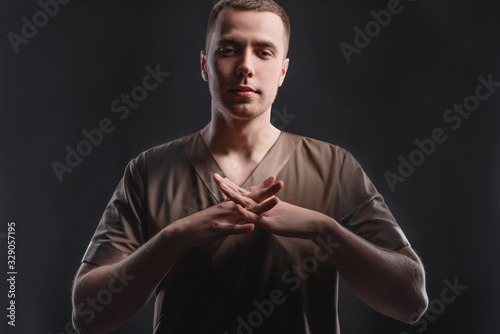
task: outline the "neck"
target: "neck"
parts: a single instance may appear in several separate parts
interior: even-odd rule
[[[251,119],[236,119],[229,117],[221,117],[219,113],[212,111],[212,120],[201,132],[202,138],[212,154],[215,156],[220,156],[237,155],[250,160],[262,157],[276,141],[279,136],[281,131],[272,125],[270,121],[271,107],[270,109],[258,117]]]

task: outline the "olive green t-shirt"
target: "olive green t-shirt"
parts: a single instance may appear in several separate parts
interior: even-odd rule
[[[340,333],[337,312],[338,284],[338,272],[325,258],[339,246],[327,238],[318,244],[310,240],[298,239],[276,236],[258,227],[252,232],[244,235],[230,236],[210,246],[192,248],[178,259],[157,289],[153,333],[158,334],[267,333],[310,334]],[[202,140],[199,132],[190,135],[143,152],[130,162],[104,213],[82,261],[99,265],[114,263],[127,257],[162,229],[176,220],[224,201],[225,197],[213,179],[213,173],[224,174]],[[324,142],[283,131],[260,163],[241,187],[245,188],[261,183],[272,174],[285,183],[278,195],[280,200],[328,215],[355,234],[380,247],[396,250],[409,244],[383,199],[352,155],[340,147]]]

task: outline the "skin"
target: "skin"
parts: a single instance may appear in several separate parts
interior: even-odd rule
[[[210,92],[212,96],[212,121],[201,131],[202,137],[218,164],[233,181],[239,184],[244,182],[277,139],[281,132],[270,123],[272,104],[275,100],[278,89],[283,84],[290,61],[286,57],[286,35],[280,16],[270,12],[243,11],[225,8],[220,14],[214,27],[207,52],[201,51],[201,73],[204,80],[208,82]],[[238,86],[244,86],[256,91],[247,95],[237,91]]]
[[[286,37],[281,19],[275,13],[224,9],[218,18],[206,52],[201,52],[201,70],[203,79],[207,81],[212,98],[212,120],[201,132],[202,138],[223,171],[229,178],[224,179],[215,174],[214,180],[226,195],[228,200],[171,223],[131,255],[119,262],[100,267],[83,262],[76,276],[73,289],[73,323],[80,333],[107,333],[119,327],[138,313],[151,297],[174,263],[188,248],[210,244],[228,235],[251,233],[257,224],[273,234],[316,241],[318,237],[331,237],[333,241],[342,245],[328,260],[344,277],[358,295],[370,306],[382,313],[408,323],[415,323],[426,309],[428,300],[425,290],[425,276],[423,267],[418,257],[409,246],[395,252],[378,248],[345,229],[334,220],[326,215],[281,201],[275,196],[286,185],[272,176],[261,184],[245,189],[240,187],[277,139],[280,133],[271,123],[271,106],[285,78],[289,63],[286,57]],[[136,277],[127,284],[126,293],[115,294],[111,303],[95,314],[95,318],[91,321],[77,312],[78,307],[107,287],[115,271]],[[253,223],[244,225],[237,224],[242,218]]]

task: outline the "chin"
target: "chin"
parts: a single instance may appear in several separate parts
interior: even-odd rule
[[[232,117],[239,119],[252,119],[264,114],[267,109],[259,106],[253,106],[246,104],[236,104],[238,105],[234,105],[228,106],[226,108],[226,112],[230,114],[231,114]]]
[[[266,112],[270,107],[272,105],[262,105],[262,103],[258,103],[255,99],[241,99],[237,101],[230,97],[228,98],[221,98],[221,96],[214,96],[212,93],[212,98],[215,103],[220,111],[234,119],[241,120],[250,120],[260,116]]]

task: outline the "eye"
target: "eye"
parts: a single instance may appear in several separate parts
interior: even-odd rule
[[[220,54],[225,55],[230,55],[236,53],[236,50],[232,48],[227,47],[223,47],[218,50]]]
[[[263,57],[265,58],[273,56],[271,55],[273,54],[269,51],[265,50],[262,50],[258,52],[259,56]]]

